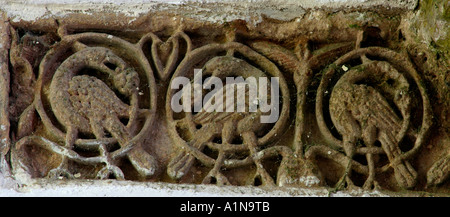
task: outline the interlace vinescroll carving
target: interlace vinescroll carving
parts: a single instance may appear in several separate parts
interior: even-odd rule
[[[42,43],[35,51],[25,45],[21,55],[19,44],[13,44],[11,63],[16,71],[24,70],[31,75],[35,69],[39,72],[37,80],[24,81],[36,85],[34,97],[18,120],[17,135],[11,158],[12,166],[16,171],[23,170],[35,177],[120,179],[161,180],[173,182],[227,185],[310,186],[335,185],[336,189],[358,185],[366,189],[382,187],[377,178],[385,174],[391,174],[393,178],[385,182],[404,188],[414,188],[418,181],[418,173],[413,161],[425,141],[432,122],[431,107],[421,76],[405,56],[387,48],[368,45],[363,39],[364,31],[360,32],[355,41],[346,41],[312,46],[315,42],[305,37],[296,38],[288,47],[263,39],[249,40],[233,37],[225,41],[194,44],[187,33],[178,31],[167,37],[158,37],[156,33],[142,33],[133,43],[109,34],[88,32],[62,35],[60,40],[52,45],[49,38],[26,35],[23,43]],[[201,69],[207,87],[209,77],[217,77],[225,83],[225,77],[279,78],[279,117],[275,123],[261,123],[262,111],[248,112],[249,107],[260,103],[249,101],[249,90],[244,93],[246,111],[221,112],[189,111],[174,112],[170,104],[177,90],[171,89],[171,82],[180,77],[186,77],[192,83],[195,76],[195,69]],[[167,162],[158,159],[144,144],[153,142],[151,136],[159,132],[174,146],[167,155]],[[448,167],[448,157],[433,165],[428,176],[428,183],[441,183],[446,176],[438,172]],[[223,97],[231,85],[225,84],[214,97]],[[327,169],[329,162],[339,165],[343,170]],[[211,93],[202,89],[201,99]],[[192,98],[188,107],[194,107],[196,98]],[[163,144],[152,144],[150,148],[160,148]],[[269,93],[268,100],[277,99]],[[222,107],[229,102],[224,97]]]
[[[286,72],[292,74],[297,88],[297,106],[294,149],[304,165],[313,162],[317,163],[316,158],[327,158],[338,163],[345,169],[341,178],[336,184],[337,189],[354,186],[351,176],[353,170],[365,176],[364,188],[369,189],[379,186],[376,180],[376,176],[393,168],[395,178],[399,186],[403,188],[411,188],[415,186],[417,181],[417,172],[409,162],[422,146],[432,124],[431,108],[422,79],[408,60],[402,55],[388,49],[379,47],[371,47],[361,48],[364,32],[362,31],[355,42],[344,42],[326,45],[317,50],[312,50],[308,39],[299,39],[293,52],[271,42],[253,42],[252,47],[274,61]],[[316,116],[318,128],[322,138],[317,139],[318,144],[313,143],[311,130],[307,131],[312,125],[308,117],[313,112]],[[312,94],[312,85],[316,77],[320,78],[320,85],[313,91],[317,93],[314,100],[316,107],[315,111],[306,111],[307,103]],[[420,121],[411,124],[411,114],[421,113]],[[363,164],[354,159],[356,155],[365,156]],[[387,156],[387,162],[379,159],[381,155]],[[411,98],[419,98],[418,102],[411,103]],[[322,178],[322,174],[316,172],[315,175]]]

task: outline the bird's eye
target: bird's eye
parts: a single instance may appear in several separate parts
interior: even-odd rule
[[[117,65],[112,63],[106,62],[104,65],[110,69],[114,71],[116,70],[117,66]]]
[[[391,86],[393,86],[395,82],[393,78],[392,80],[391,78],[387,80],[386,83]]]

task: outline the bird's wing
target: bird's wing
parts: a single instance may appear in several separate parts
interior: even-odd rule
[[[372,87],[363,85],[358,85],[364,89],[360,92],[364,95],[361,95],[361,103],[354,107],[359,110],[358,115],[368,115],[368,124],[375,124],[379,130],[380,129],[392,132],[395,136],[401,127],[401,120],[387,101],[377,90]],[[359,120],[364,120],[364,117],[360,117]]]
[[[120,116],[127,116],[128,112],[128,106],[117,97],[113,90],[110,89],[104,82],[97,78],[92,76],[82,75],[84,76],[76,76],[72,78],[71,85],[71,89],[77,88],[78,93],[78,97],[84,102],[89,104],[90,109],[96,110],[100,113],[113,112]]]
[[[242,80],[235,80],[231,83],[228,83],[211,95],[211,97],[204,102],[202,110],[194,116],[194,120],[198,123],[221,122],[233,117],[240,119],[248,114],[251,108],[252,113],[256,111],[256,106],[259,102],[258,101],[252,102],[259,99],[249,99],[250,89],[256,86],[255,92],[258,92],[258,83],[254,83],[258,79],[266,76],[264,72],[241,59],[229,56],[220,56],[212,59],[205,64],[204,69],[204,73],[223,79],[227,76],[235,77],[242,77]],[[227,94],[234,90],[233,100],[227,100]],[[245,87],[245,91],[243,93],[236,85],[241,85]],[[211,83],[206,82],[203,86],[210,86]],[[254,97],[259,96],[259,93],[254,93]],[[237,103],[244,99],[244,103],[242,104]],[[268,85],[269,92],[270,94],[270,85]],[[227,108],[234,108],[232,110],[228,109],[228,113]],[[209,82],[214,82],[212,78]]]
[[[198,123],[203,124],[211,122],[222,122],[228,120],[232,115],[237,114],[244,116],[249,113],[249,91],[247,87],[244,93],[235,90],[234,99],[227,101],[226,93],[236,86],[233,84],[226,84],[225,86],[217,91],[204,103],[201,111],[194,116],[194,122]],[[245,98],[245,102],[243,106],[244,111],[238,111],[237,99],[243,97]],[[227,108],[233,108],[233,110],[227,113]]]

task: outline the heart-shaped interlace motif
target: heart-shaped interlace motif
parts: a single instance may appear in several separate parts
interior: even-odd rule
[[[147,55],[152,64],[156,70],[159,78],[163,80],[167,80],[170,75],[174,70],[176,66],[178,61],[186,54],[191,51],[191,40],[184,32],[178,32],[174,34],[164,42],[159,37],[152,33],[150,33],[141,38],[138,44],[144,51]],[[151,46],[147,46],[150,42]]]

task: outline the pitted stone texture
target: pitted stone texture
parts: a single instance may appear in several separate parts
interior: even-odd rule
[[[332,13],[328,9],[307,11],[301,1],[291,7],[247,5],[246,10],[236,10],[242,3],[231,1],[223,3],[222,12],[235,11],[228,16],[206,17],[213,2],[191,3],[185,5],[154,3],[151,10],[140,8],[148,14],[116,12],[131,4],[110,4],[103,13],[81,9],[76,13],[66,5],[48,5],[57,9],[38,19],[30,21],[8,9],[11,26],[6,35],[11,38],[9,58],[7,75],[11,75],[11,92],[4,95],[9,102],[7,122],[0,129],[12,132],[5,137],[3,149],[15,176],[22,184],[38,178],[61,179],[107,179],[169,182],[183,184],[250,185],[273,188],[282,186],[295,188],[323,186],[338,190],[356,188],[398,190],[428,190],[425,185],[445,191],[448,180],[448,161],[444,154],[441,159],[428,150],[437,147],[447,151],[445,146],[436,145],[442,140],[432,128],[434,107],[430,99],[433,92],[422,72],[429,67],[418,62],[421,55],[413,52],[416,41],[403,38],[408,30],[400,26],[399,15],[389,15],[400,8],[386,11],[387,7],[379,7],[375,13],[353,9]],[[192,82],[194,69],[203,69],[205,76],[279,77],[280,81],[280,117],[274,124],[264,124],[259,121],[263,113],[235,112],[216,113],[198,112],[174,112],[169,105],[175,92],[170,86],[174,78],[183,76]],[[12,2],[2,7],[7,8],[19,4]],[[302,8],[296,13],[286,13],[296,8]],[[179,15],[190,10],[197,13]],[[427,53],[429,61],[437,59]],[[373,5],[379,1],[367,1]],[[254,102],[246,102],[249,108]]]

